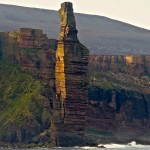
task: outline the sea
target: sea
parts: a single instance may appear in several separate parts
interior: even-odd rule
[[[146,145],[136,144],[136,142],[134,141],[125,145],[121,144],[107,144],[101,145],[103,144],[98,145],[98,147],[87,147],[89,146],[81,147],[74,147],[64,148],[60,147],[54,148],[43,148],[39,147],[32,149],[22,149],[14,148],[16,149],[8,148],[0,148],[0,150],[107,150],[105,149],[110,150],[150,150],[150,145]],[[102,146],[106,148],[101,148]]]

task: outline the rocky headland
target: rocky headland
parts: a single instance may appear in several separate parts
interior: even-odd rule
[[[1,32],[0,35],[0,141],[11,143],[22,143],[49,144],[55,146],[66,146],[81,145],[95,143],[124,142],[134,140],[141,142],[150,144],[149,138],[150,132],[150,56],[140,55],[93,55],[89,56],[89,52],[87,48],[78,41],[76,24],[71,3],[63,3],[59,12],[60,16],[60,35],[58,40],[48,38],[41,29],[23,28],[9,32]]]
[[[121,142],[125,141],[136,140],[144,143],[145,142],[149,143],[148,137],[149,135],[149,109],[150,111],[149,105],[150,91],[149,64],[150,56],[146,56],[126,55],[118,56],[102,55],[100,56],[90,56],[89,67],[90,72],[89,73],[90,82],[89,93],[89,108],[87,120],[89,127],[89,133],[99,135],[106,138],[104,139],[110,141],[114,139],[114,142],[120,141]],[[98,138],[102,140],[103,141],[103,138]]]

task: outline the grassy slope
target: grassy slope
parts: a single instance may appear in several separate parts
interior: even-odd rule
[[[10,64],[7,64],[1,61],[0,64],[0,115],[0,132],[2,132],[4,128],[11,126],[12,124],[16,124],[19,128],[25,126],[25,123],[27,119],[31,119],[36,120],[40,120],[43,110],[42,106],[39,104],[43,102],[44,97],[41,96],[40,92],[42,88],[42,86],[41,82],[35,79],[30,75],[21,72],[18,66]]]
[[[118,91],[122,89],[130,91],[133,91],[146,93],[150,93],[150,78],[147,76],[139,77],[135,77],[127,74],[121,73],[117,73],[109,72],[94,70],[91,69],[90,72],[90,86],[93,87],[98,87],[103,89],[107,91],[108,90]]]

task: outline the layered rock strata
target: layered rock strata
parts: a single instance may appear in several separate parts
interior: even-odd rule
[[[55,40],[49,40],[45,34],[43,34],[42,30],[37,29],[33,29],[21,28],[17,38],[18,48],[16,55],[17,60],[21,66],[22,70],[33,74],[37,76],[48,80],[53,79],[54,81],[55,75],[55,69],[54,71],[55,65],[55,52],[57,45],[57,41]]]
[[[22,28],[18,30],[4,33],[0,33],[0,103],[0,140],[6,142],[40,142],[51,142],[55,146],[67,146],[82,145],[84,141],[84,134],[87,133],[106,136],[106,142],[109,137],[126,135],[126,137],[140,137],[143,133],[143,137],[150,134],[150,73],[150,56],[123,55],[117,56],[110,55],[90,56],[89,66],[90,78],[90,87],[87,89],[88,82],[87,77],[87,69],[89,53],[86,47],[81,44],[78,39],[75,20],[71,3],[63,3],[59,12],[60,16],[60,34],[59,41],[48,39],[44,33],[40,29]],[[51,125],[51,139],[48,130]],[[96,138],[102,140],[104,138]]]
[[[56,76],[55,74],[56,80],[56,100],[54,101],[53,112],[54,112],[53,117],[51,128],[52,136],[51,134],[52,142],[55,146],[66,146],[79,145],[83,144],[83,138],[85,130],[85,121],[86,103],[88,99],[88,86],[87,88],[88,82],[87,76],[88,70],[88,58],[89,52],[86,47],[82,45],[79,41],[77,37],[77,32],[75,18],[73,12],[72,3],[66,2],[61,4],[61,9],[59,10],[60,20],[60,35],[57,48],[56,55],[56,65],[55,70]]]
[[[1,57],[4,61],[6,60],[14,63],[18,63],[21,67],[22,71],[34,74],[34,75],[45,79],[49,79],[53,78],[54,80],[55,72],[54,68],[55,66],[55,52],[57,48],[57,40],[49,39],[47,37],[43,32],[43,31],[39,29],[26,28],[22,28],[19,30],[13,31],[5,33],[0,33],[0,41],[2,44],[0,45],[1,49]]]
[[[50,127],[51,118],[53,106],[53,100],[55,97],[55,53],[57,45],[57,40],[49,40],[46,36],[41,30],[37,29],[26,28],[22,28],[18,30],[5,33],[0,33],[0,47],[1,59],[0,57],[1,62],[5,68],[1,69],[1,71],[4,70],[9,71],[12,66],[17,68],[16,71],[16,77],[14,83],[18,82],[23,78],[21,77],[29,76],[30,78],[25,80],[24,86],[19,89],[19,92],[14,90],[13,92],[10,89],[6,95],[10,95],[14,92],[14,96],[11,96],[9,99],[5,97],[0,97],[0,101],[7,103],[7,101],[10,101],[7,106],[5,111],[1,111],[2,115],[0,116],[6,118],[2,120],[0,117],[1,126],[0,124],[0,140],[7,142],[23,142],[32,141],[32,138],[36,136],[42,132]],[[14,120],[12,119],[14,115],[12,113],[10,117],[5,117],[6,114],[12,110],[8,106],[14,102],[18,103],[14,111],[15,115],[17,111],[22,106],[22,102],[26,104],[24,109],[20,111],[16,118]],[[30,83],[34,89],[29,90],[27,84],[31,79],[31,75],[34,80]],[[10,74],[5,74],[9,81],[11,75],[13,79],[13,72],[10,72]],[[21,126],[18,122],[20,116],[19,114],[23,115],[22,116],[21,121],[22,119]],[[15,104],[10,107],[14,110]],[[34,84],[38,84],[38,87],[34,87]],[[16,87],[17,85],[14,84],[12,89]],[[1,82],[7,87],[8,86],[4,84],[1,78]],[[22,81],[18,86],[19,87],[22,85]],[[28,101],[30,101],[31,105],[28,105]],[[21,92],[22,91],[28,91],[28,95],[26,92]],[[11,66],[8,68],[5,66]],[[24,76],[20,75],[24,73]],[[38,92],[36,95],[35,91]],[[10,82],[10,87],[12,84]],[[21,97],[17,99],[16,97]],[[2,95],[5,93],[4,91]],[[9,110],[6,109],[9,108]]]
[[[91,68],[104,71],[110,71],[118,73],[125,73],[133,76],[137,76],[150,75],[150,57],[148,54],[147,56],[143,55],[139,56],[135,55],[100,55],[94,56],[90,56],[89,63],[90,68]]]
[[[90,56],[89,67],[90,76],[89,97],[89,102],[87,114],[87,132],[89,133],[98,134],[103,142],[103,139],[113,141],[127,141],[136,140],[141,142],[144,141],[149,143],[149,140],[145,138],[150,135],[150,117],[149,119],[150,113],[150,85],[149,70],[150,72],[149,64],[150,56],[142,56],[130,55],[114,56],[103,55],[99,56]]]

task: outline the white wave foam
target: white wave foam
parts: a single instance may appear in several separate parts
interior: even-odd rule
[[[136,149],[140,148],[142,150],[148,147],[150,147],[150,145],[145,145],[137,144],[136,141],[133,141],[127,144],[117,144],[113,143],[109,144],[99,144],[98,147],[88,147],[90,146],[80,147],[83,149],[88,150],[92,149],[95,150],[99,150],[99,148],[106,147],[104,148],[111,149],[119,149],[134,148],[138,148]]]
[[[91,149],[95,149],[97,147],[92,147],[86,146],[84,147],[80,147],[83,149],[87,149],[87,150]]]
[[[119,144],[115,144],[111,143],[113,144],[109,144],[101,145],[101,144],[97,146],[101,147],[99,146],[104,146],[106,148],[126,148],[126,145]]]
[[[128,146],[136,147],[139,148],[149,146],[147,145],[136,144],[136,141],[131,141],[133,142],[128,143]]]
[[[97,146],[101,147],[99,146],[104,146],[104,147],[109,149],[110,148],[117,148],[115,149],[120,148],[133,148],[131,147],[136,148],[140,148],[144,147],[143,148],[148,146],[146,145],[136,144],[136,141],[133,141],[127,144],[128,145],[120,144],[113,144],[115,143],[109,144],[105,144],[103,145],[101,144]]]

